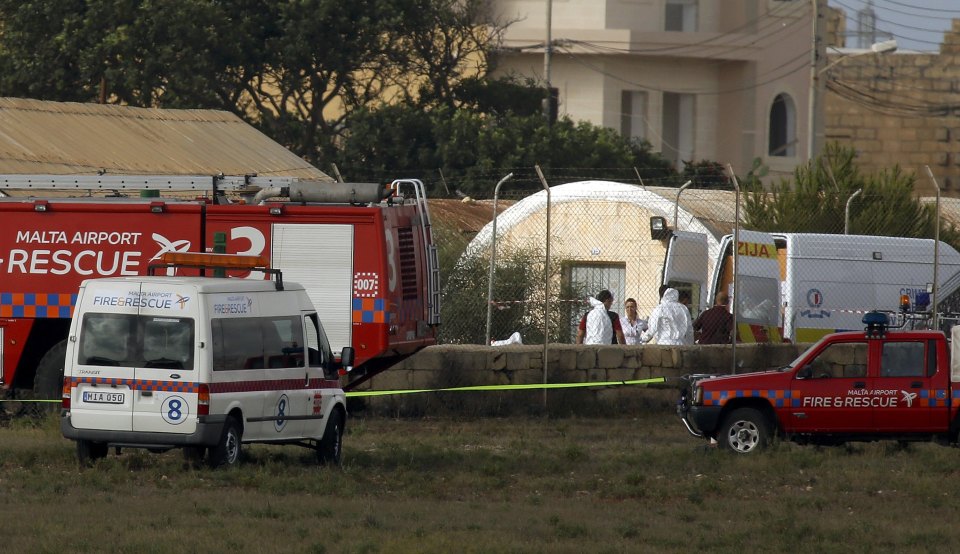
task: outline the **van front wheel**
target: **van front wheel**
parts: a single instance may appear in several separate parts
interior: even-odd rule
[[[214,468],[222,466],[235,466],[240,459],[242,440],[242,430],[240,425],[234,417],[228,417],[225,423],[221,437],[217,445],[210,448],[208,458],[209,465]]]
[[[332,413],[326,427],[324,434],[317,448],[317,456],[319,463],[326,465],[340,466],[342,457],[343,416],[341,412],[335,409]]]

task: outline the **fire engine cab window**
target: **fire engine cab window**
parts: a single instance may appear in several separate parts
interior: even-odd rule
[[[849,343],[835,343],[830,345],[814,358],[799,375],[803,375],[809,378],[861,378],[866,376],[868,344],[859,342],[851,342]]]
[[[921,342],[891,342],[884,343],[881,358],[880,377],[923,377],[926,372],[925,344]]]

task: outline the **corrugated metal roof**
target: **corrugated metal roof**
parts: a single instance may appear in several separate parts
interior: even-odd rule
[[[53,102],[13,98],[0,98],[0,173],[21,174],[93,174],[102,169],[111,174],[242,175],[253,173],[263,176],[284,176],[320,179],[331,178],[233,114],[215,110],[181,110],[138,108],[126,106]]]

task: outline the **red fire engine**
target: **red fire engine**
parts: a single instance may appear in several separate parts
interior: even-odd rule
[[[395,180],[389,187],[373,183],[341,183],[292,178],[210,176],[140,176],[0,175],[0,189],[34,190],[37,196],[0,198],[0,266],[4,275],[0,290],[0,386],[10,395],[31,387],[40,398],[58,398],[70,318],[80,282],[87,278],[146,274],[148,265],[167,252],[220,252],[266,256],[273,267],[281,269],[287,280],[303,284],[319,313],[333,350],[354,346],[357,357],[346,388],[350,388],[435,340],[434,329],[439,322],[438,266],[424,187],[420,180]],[[191,200],[153,196],[163,192],[201,196]],[[231,277],[262,279],[262,274],[230,272]]]

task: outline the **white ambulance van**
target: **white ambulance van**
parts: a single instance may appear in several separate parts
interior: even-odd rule
[[[319,462],[339,464],[346,413],[345,395],[339,384],[338,371],[352,364],[354,349],[344,347],[340,361],[334,360],[319,317],[302,286],[283,282],[279,271],[256,267],[275,275],[275,280],[166,276],[89,279],[80,286],[67,344],[63,389],[61,429],[64,436],[77,442],[77,456],[83,465],[106,456],[110,447],[138,447],[160,452],[180,446],[189,460],[197,464],[206,455],[209,466],[234,465],[239,460],[242,443],[295,444],[315,449]],[[210,254],[170,254],[165,267],[254,267],[264,262],[256,258]]]

